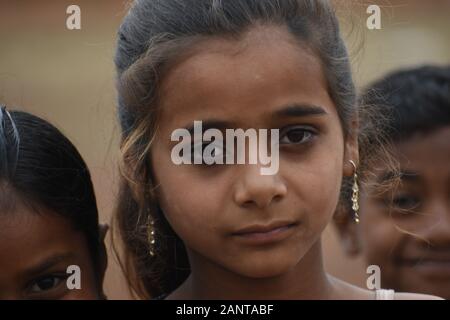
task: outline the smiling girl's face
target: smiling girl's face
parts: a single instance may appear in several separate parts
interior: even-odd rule
[[[353,140],[344,141],[343,131],[336,108],[327,90],[327,85],[320,62],[312,51],[302,46],[283,27],[254,27],[240,40],[210,38],[200,43],[170,68],[162,80],[159,106],[161,110],[157,133],[151,149],[151,163],[157,186],[158,200],[167,220],[186,245],[191,264],[208,263],[243,276],[256,278],[280,275],[297,265],[312,248],[318,248],[321,233],[331,219],[337,205],[343,174],[349,176],[354,172],[349,160],[353,159],[357,164],[357,147]],[[276,175],[260,175],[260,165],[175,165],[171,159],[171,151],[174,145],[170,138],[175,129],[190,127],[196,119],[204,123],[212,121],[217,129],[280,129],[279,170]]]
[[[346,242],[363,254],[368,264],[377,264],[381,269],[383,285],[401,291],[421,292],[450,298],[450,201],[449,197],[450,183],[450,127],[447,126],[426,134],[417,133],[406,140],[395,143],[394,156],[398,159],[401,172],[401,184],[395,189],[382,193],[372,187],[364,191],[361,200],[361,224],[359,229],[346,234],[354,241]],[[390,174],[380,162],[375,177],[381,180]]]

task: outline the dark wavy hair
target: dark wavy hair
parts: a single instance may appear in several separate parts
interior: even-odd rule
[[[388,74],[382,78],[371,84],[366,88],[362,95],[361,102],[372,108],[376,113],[385,114],[388,120],[384,122],[384,126],[383,130],[388,138],[395,142],[404,140],[418,132],[427,133],[445,126],[450,125],[450,66],[421,66],[419,67],[397,70]]]

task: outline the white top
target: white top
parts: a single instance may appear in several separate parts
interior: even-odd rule
[[[394,290],[378,289],[380,290],[376,290],[376,300],[394,300],[395,292]]]

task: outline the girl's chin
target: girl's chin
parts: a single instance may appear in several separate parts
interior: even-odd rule
[[[249,263],[249,265],[244,267],[236,268],[234,272],[244,277],[257,279],[268,278],[272,278],[280,276],[287,273],[294,268],[296,262],[290,262],[282,263],[281,264],[279,260],[276,264],[272,263],[268,265],[257,267],[253,264]]]

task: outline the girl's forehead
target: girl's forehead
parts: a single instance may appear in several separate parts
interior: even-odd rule
[[[252,119],[275,112],[274,108],[284,105],[296,103],[312,105],[325,105],[324,108],[333,108],[333,104],[328,94],[326,82],[319,59],[308,49],[296,44],[289,40],[288,35],[284,37],[272,38],[272,41],[246,41],[243,45],[235,40],[221,39],[213,39],[210,44],[206,41],[190,56],[173,67],[165,76],[161,83],[160,98],[161,122],[167,121],[171,123],[185,122],[189,120],[200,120],[206,117],[230,117],[245,118],[250,115]]]
[[[163,94],[173,89],[172,85],[179,85],[183,82],[192,85],[194,79],[203,77],[222,78],[230,73],[235,77],[238,70],[255,77],[261,74],[268,73],[274,69],[284,69],[289,73],[295,67],[320,73],[320,62],[316,54],[307,46],[296,39],[284,27],[266,26],[264,27],[256,27],[247,32],[241,38],[217,37],[207,37],[197,41],[193,39],[193,43],[175,58],[168,62],[167,70],[161,80],[161,90]],[[230,71],[226,73],[217,73],[224,70]]]
[[[450,145],[448,142],[450,139],[450,125],[427,133],[417,133],[403,142],[396,143],[395,146],[394,154],[397,158],[402,169],[409,169],[409,171],[416,172],[420,175],[427,175],[436,179],[443,179],[449,182],[450,172]]]

